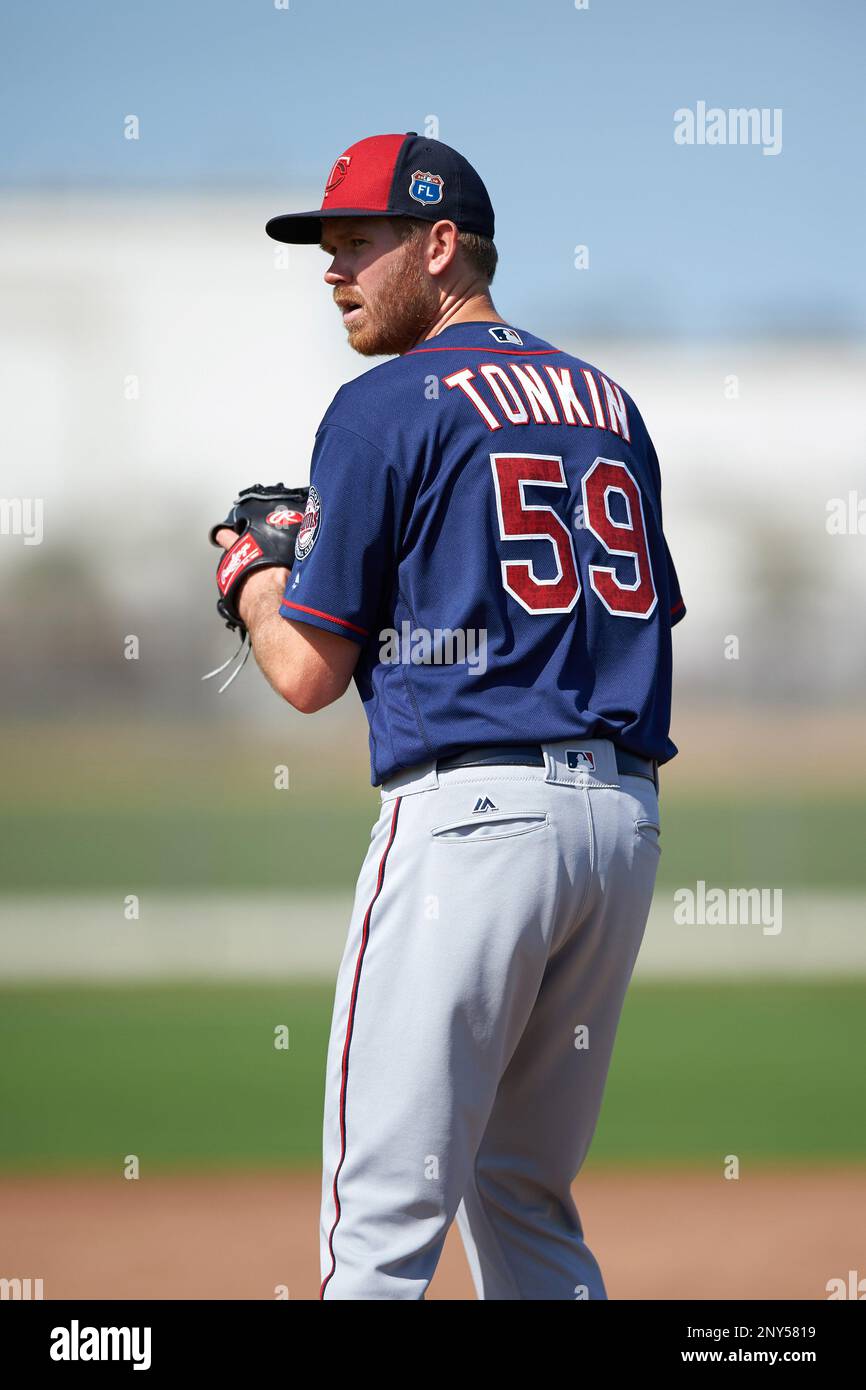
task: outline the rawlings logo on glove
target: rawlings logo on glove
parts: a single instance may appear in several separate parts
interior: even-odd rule
[[[266,518],[266,522],[271,525],[277,527],[300,526],[303,520],[303,513],[291,510],[285,506],[281,506],[270,513]]]
[[[225,527],[238,533],[238,540],[221,558],[217,568],[217,584],[220,596],[217,602],[218,611],[231,629],[247,634],[237,606],[241,587],[246,577],[257,569],[276,567],[291,569],[295,558],[295,540],[301,525],[309,494],[309,488],[288,488],[280,483],[270,487],[256,484],[241,491],[225,519],[210,528],[209,538],[215,545],[217,533]]]
[[[261,547],[250,537],[244,536],[225,554],[217,570],[217,583],[220,593],[224,596],[242,572],[246,572],[254,560],[263,554]]]
[[[233,531],[239,536],[235,543],[223,553],[217,567],[216,577],[219,594],[217,609],[229,628],[239,632],[243,646],[246,642],[247,632],[238,608],[240,591],[244,581],[255,570],[271,567],[291,569],[295,559],[295,541],[303,521],[310,488],[288,488],[280,483],[270,487],[256,484],[241,491],[225,519],[210,528],[209,537],[212,544],[218,545],[217,535],[224,527]],[[220,690],[224,690],[241,668],[248,654],[248,646],[242,660]],[[224,665],[202,679],[218,674],[235,659],[234,654]]]

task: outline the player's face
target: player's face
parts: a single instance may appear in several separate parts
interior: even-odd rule
[[[336,219],[323,221],[322,249],[333,258],[324,278],[332,288],[335,301],[340,309],[350,345],[361,354],[369,356],[399,354],[414,346],[435,317],[440,297],[434,279],[424,270],[422,245],[415,241],[399,242],[391,218]]]

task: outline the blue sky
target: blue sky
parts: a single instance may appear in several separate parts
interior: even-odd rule
[[[862,78],[866,6],[854,0],[823,5],[802,0],[593,0],[581,11],[570,0],[437,0],[437,4],[294,0],[278,11],[271,0],[6,1],[0,21],[0,182],[7,187],[127,190],[273,188],[275,211],[293,208],[298,186],[319,189],[336,154],[363,134],[424,128],[428,115],[438,118],[440,138],[460,148],[480,170],[495,203],[501,266],[495,288],[502,312],[527,328],[542,315],[548,329],[581,321],[593,331],[695,339],[805,332],[862,336],[866,330],[866,286],[862,268],[864,84]],[[782,108],[782,151],[773,158],[754,146],[677,146],[672,113],[701,100],[710,106]],[[141,119],[141,140],[123,140],[122,120],[131,111]],[[588,245],[590,270],[573,269],[573,247]]]

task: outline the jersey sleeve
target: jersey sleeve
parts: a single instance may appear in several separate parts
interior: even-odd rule
[[[670,605],[669,618],[671,627],[675,625],[686,615],[686,609],[674,563],[666,539],[662,533],[662,539]],[[648,448],[648,457],[651,473],[657,492],[659,521],[662,525],[661,488],[661,478],[659,462],[655,448],[641,419],[641,424]]]
[[[308,623],[363,645],[373,633],[384,598],[392,585],[397,561],[399,525],[406,486],[398,472],[375,445],[343,426],[325,423],[318,432],[312,458],[310,496],[296,543],[295,560],[279,611],[284,619]]]
[[[666,540],[664,540],[664,547],[668,581],[668,589],[670,600],[670,623],[672,627],[686,615],[686,606],[683,599],[677,574]]]

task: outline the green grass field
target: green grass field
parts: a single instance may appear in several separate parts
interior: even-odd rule
[[[5,775],[0,781],[0,893],[228,889],[350,889],[354,884],[380,803],[369,783],[364,732],[360,727],[338,728],[332,737],[312,738],[298,715],[283,734],[228,728],[23,727],[8,730],[1,749]],[[861,848],[866,828],[866,794],[840,753],[821,778],[806,776],[785,785],[763,776],[721,783],[711,776],[685,784],[663,776],[661,884],[667,887],[695,882],[835,891],[866,889],[866,858]],[[273,770],[282,764],[289,768],[290,789],[275,790]]]
[[[367,782],[360,731],[308,740],[290,723],[290,736],[234,728],[30,727],[7,731],[0,788],[0,891],[7,893],[101,893],[351,889],[368,844],[379,798]],[[114,1172],[129,1152],[151,1167],[313,1165],[319,1159],[324,1058],[330,1015],[331,987],[299,985],[257,986],[12,987],[0,992],[0,1166],[22,1170],[83,1168]],[[866,1160],[866,1111],[859,1102],[866,1037],[866,979],[848,983],[636,984],[628,998],[591,1163],[718,1163],[730,1152],[751,1163]],[[834,765],[781,786],[777,777],[706,777],[662,785],[662,889],[695,883],[827,892],[866,890],[866,799],[842,741]],[[289,765],[291,790],[275,790],[274,768]],[[290,1029],[290,1050],[274,1050],[274,1027]]]
[[[0,809],[0,879],[4,892],[125,890],[251,889],[349,889],[355,882],[378,808],[375,798],[354,804],[314,797],[295,799],[270,791],[267,803],[239,806],[81,807],[73,816],[65,809],[26,807]],[[866,858],[861,849],[866,818],[866,802],[748,802],[679,798],[664,805],[659,884],[682,885],[702,879],[711,884],[840,890],[866,889]]]
[[[364,730],[356,723],[315,738],[298,715],[284,733],[219,727],[27,726],[7,730],[2,749],[5,776],[0,781],[0,893],[228,889],[348,889],[354,884],[379,806],[378,793],[369,786]],[[711,774],[686,784],[663,776],[661,885],[709,883],[837,891],[866,889],[866,856],[860,851],[866,824],[866,793],[839,753],[819,781],[811,775],[782,784],[765,776],[722,782]],[[290,788],[275,790],[274,775],[276,766],[288,767]]]
[[[0,990],[0,1030],[4,1061],[0,1083],[0,1164],[8,1170],[55,1171],[73,1168],[117,1173],[126,1154],[137,1154],[144,1168],[313,1165],[319,1161],[323,1074],[332,992],[328,986],[29,988]],[[721,1163],[725,1154],[737,1154],[743,1164],[866,1160],[866,1111],[860,1102],[866,1022],[866,981],[847,983],[756,985],[635,985],[628,996],[591,1163]],[[283,1023],[289,1028],[289,1050],[274,1049],[274,1028]]]

